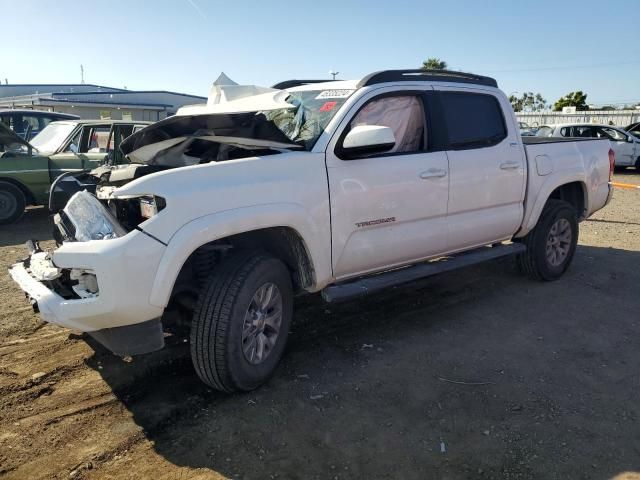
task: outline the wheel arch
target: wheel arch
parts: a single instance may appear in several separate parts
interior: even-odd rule
[[[237,212],[224,212],[195,220],[182,227],[170,240],[156,272],[149,303],[162,307],[166,307],[186,268],[193,263],[194,256],[207,252],[218,252],[209,256],[208,263],[212,269],[219,259],[220,254],[231,248],[250,249],[262,249],[282,260],[292,273],[292,278],[296,290],[315,291],[322,287],[323,280],[330,274],[324,270],[330,267],[330,252],[318,251],[318,244],[322,245],[322,240],[308,220],[298,217],[298,222],[277,222],[267,223],[264,217],[252,218],[242,216],[238,216]],[[289,221],[296,218],[289,216]]]
[[[550,199],[554,199],[566,201],[575,208],[578,221],[584,220],[587,215],[589,206],[588,201],[588,191],[585,182],[581,179],[566,180],[559,185],[549,185],[541,189],[537,194],[537,199],[527,216],[525,212],[525,220],[521,229],[515,236],[519,238],[524,236],[535,227],[544,208]]]
[[[563,200],[574,207],[578,221],[583,220],[586,216],[587,200],[586,185],[580,181],[573,181],[575,182],[566,183],[554,189],[548,197],[547,202],[551,199]]]

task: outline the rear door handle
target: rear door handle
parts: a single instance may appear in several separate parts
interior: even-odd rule
[[[500,164],[500,168],[504,170],[516,169],[520,167],[520,162],[510,161],[509,162],[505,162]]]
[[[438,178],[445,177],[447,174],[446,170],[442,169],[432,168],[430,168],[419,175],[421,179]]]

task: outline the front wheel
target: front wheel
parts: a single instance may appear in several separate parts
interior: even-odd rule
[[[247,253],[239,252],[218,266],[201,294],[195,311],[191,328],[191,356],[197,375],[208,385],[218,390],[228,392],[253,390],[265,382],[273,374],[284,350],[292,316],[293,296],[290,272],[279,259],[265,253]]]
[[[22,190],[12,183],[2,181],[0,184],[0,225],[13,223],[19,219],[24,213],[26,205],[26,199]]]
[[[519,269],[533,279],[547,281],[555,280],[562,276],[569,266],[574,255],[577,244],[579,231],[575,210],[569,203],[560,200],[550,199],[545,206],[535,228],[520,240],[528,248],[523,254],[519,254],[516,259]]]

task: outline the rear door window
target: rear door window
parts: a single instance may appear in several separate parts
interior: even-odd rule
[[[498,144],[508,136],[505,122],[499,102],[494,96],[486,94],[459,92],[440,92],[440,98],[442,99],[443,113],[448,132],[449,148],[454,149],[482,148]]]
[[[82,153],[107,153],[109,145],[108,145],[110,137],[111,127],[106,125],[104,126],[93,126],[85,128],[85,134],[87,137],[86,149],[81,150]]]

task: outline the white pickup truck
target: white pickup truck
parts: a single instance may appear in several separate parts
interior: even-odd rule
[[[514,254],[521,270],[537,280],[555,280],[565,272],[573,257],[578,238],[578,223],[606,205],[611,195],[610,178],[615,159],[608,140],[520,137],[519,127],[508,100],[492,78],[458,72],[395,70],[374,73],[356,81],[287,81],[270,88],[214,84],[208,104],[192,106],[129,137],[121,146],[131,164],[97,169],[80,180],[89,190],[76,193],[55,219],[58,248],[49,254],[30,242],[31,257],[12,266],[9,273],[32,300],[44,320],[90,334],[117,355],[135,355],[163,348],[163,327],[179,318],[189,323],[193,363],[198,376],[210,386],[227,392],[254,390],[272,374],[285,348],[295,294],[319,291],[327,302],[373,293],[382,288],[489,259]]]

